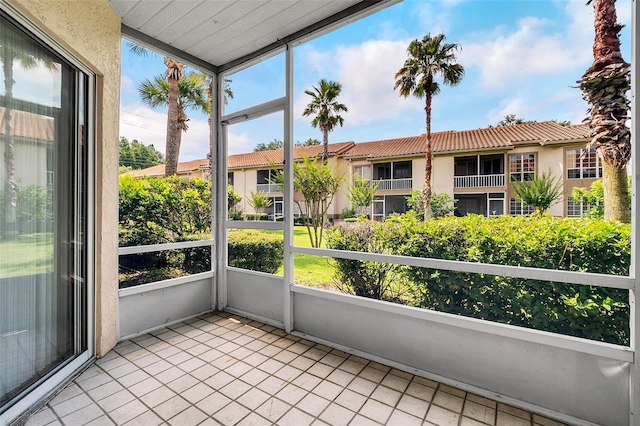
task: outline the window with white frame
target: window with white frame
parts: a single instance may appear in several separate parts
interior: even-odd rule
[[[358,177],[359,177],[364,180],[369,181],[371,180],[371,167],[368,165],[364,165],[362,166],[354,166],[353,171],[354,182]]]
[[[509,165],[510,177],[512,181],[530,181],[534,179],[536,166],[535,161],[535,154],[513,154],[509,156]]]
[[[528,214],[535,212],[535,208],[515,198],[511,198],[510,203],[509,214],[513,216]]]
[[[567,179],[581,179],[602,178],[602,168],[600,160],[595,150],[593,149],[578,148],[576,149],[568,149],[566,152],[566,159]]]
[[[567,206],[567,217],[585,217],[591,209],[593,205],[589,203],[580,202],[576,202],[568,199]]]

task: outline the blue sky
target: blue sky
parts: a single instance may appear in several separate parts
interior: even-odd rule
[[[569,120],[576,124],[584,117],[587,106],[575,84],[592,62],[593,11],[583,0],[442,0],[420,1],[405,0],[376,14],[295,48],[294,103],[295,107],[294,140],[321,139],[320,131],[311,127],[310,118],[300,115],[309,98],[304,92],[322,78],[339,81],[343,86],[341,100],[350,109],[344,116],[346,124],[329,135],[330,142],[353,141],[357,142],[422,134],[425,130],[424,102],[414,98],[403,99],[393,90],[394,74],[404,63],[408,43],[427,34],[445,33],[448,42],[461,44],[458,61],[466,70],[461,85],[444,88],[433,100],[432,131],[474,129],[494,124],[507,114],[514,114],[530,120]],[[166,110],[148,108],[139,101],[137,88],[141,81],[165,72],[161,56],[135,57],[123,46],[120,135],[153,145],[164,153]],[[230,76],[234,97],[227,106],[227,111],[234,111],[284,95],[284,55],[281,54]],[[282,113],[229,127],[229,153],[251,152],[256,144],[282,138]],[[208,124],[205,115],[193,111],[188,113],[190,129],[183,137],[180,161],[204,158],[208,150]],[[631,6],[629,0],[617,0],[618,20],[626,26],[621,35],[624,58],[630,62]]]

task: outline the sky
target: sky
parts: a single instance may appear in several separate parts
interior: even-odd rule
[[[442,86],[442,90],[433,100],[432,131],[475,129],[494,125],[509,113],[528,120],[568,120],[577,125],[586,115],[587,106],[576,83],[592,63],[593,9],[583,0],[406,0],[373,15],[294,48],[294,140],[323,139],[320,130],[311,126],[311,117],[302,117],[302,111],[311,98],[303,92],[324,78],[342,83],[340,99],[348,108],[343,125],[328,135],[330,143],[349,141],[361,142],[423,134],[425,130],[424,100],[400,97],[394,89],[394,75],[407,58],[406,49],[411,41],[429,34],[445,33],[447,42],[459,44],[458,62],[466,69],[461,83],[454,87]],[[164,152],[167,109],[146,107],[140,100],[137,88],[142,81],[164,73],[163,57],[156,55],[135,57],[123,43],[120,125],[120,135],[144,143]],[[284,96],[284,54],[280,54],[227,77],[234,95],[224,109],[228,113]],[[283,138],[281,113],[229,126],[229,154],[251,152],[257,144]],[[204,158],[208,151],[208,125],[206,116],[196,111],[188,111],[189,129],[182,139],[180,162]],[[629,0],[617,0],[618,21],[626,26],[621,33],[623,58],[631,61],[631,4]]]

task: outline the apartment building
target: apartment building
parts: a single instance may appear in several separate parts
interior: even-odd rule
[[[550,171],[554,177],[562,178],[564,189],[563,199],[549,210],[553,216],[581,217],[589,207],[567,200],[573,187],[589,187],[593,181],[603,176],[600,161],[595,152],[585,148],[588,138],[588,127],[584,125],[563,126],[551,121],[506,126],[459,131],[436,132],[432,134],[433,152],[432,186],[435,193],[446,193],[456,201],[456,215],[481,214],[486,216],[506,214],[514,215],[530,213],[533,209],[517,199],[511,182],[532,180],[536,174]],[[380,220],[392,213],[402,213],[408,209],[406,197],[414,190],[421,190],[424,184],[424,135],[365,142],[342,142],[329,145],[329,162],[339,174],[344,175],[341,191],[336,195],[328,213],[331,217],[338,217],[343,210],[350,207],[348,196],[349,187],[358,176],[377,185],[377,195],[371,208],[371,217]],[[228,156],[228,183],[243,197],[239,207],[243,211],[252,212],[248,202],[251,192],[262,192],[272,199],[272,206],[265,210],[271,220],[283,216],[283,190],[272,182],[273,172],[283,165],[283,149]],[[202,177],[209,164],[205,159],[179,164],[179,175],[189,177]],[[322,146],[294,148],[294,161],[301,161],[304,156],[313,157],[321,154]],[[131,173],[135,176],[161,176],[164,172],[164,165],[160,165]]]

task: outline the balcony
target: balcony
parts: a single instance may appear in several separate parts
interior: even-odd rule
[[[257,184],[256,189],[258,192],[271,193],[282,193],[284,189],[280,186],[276,184],[272,184],[266,183],[268,184]]]
[[[314,422],[333,425],[343,424],[400,425],[424,424],[543,425],[562,425],[553,420],[417,375],[287,333],[266,324],[224,312],[213,312],[121,342],[106,356],[93,364],[28,420],[26,426],[52,423],[67,425],[92,424],[151,424],[194,425],[198,424],[281,425],[308,425]]]
[[[490,174],[486,175],[480,175],[458,176],[454,176],[454,188],[476,188],[497,187],[501,187],[505,186],[505,174]]]
[[[390,179],[374,180],[373,183],[378,185],[377,190],[412,190],[412,181],[411,177],[406,179]]]

